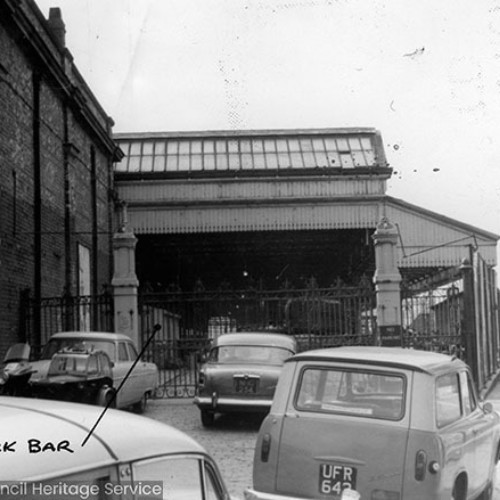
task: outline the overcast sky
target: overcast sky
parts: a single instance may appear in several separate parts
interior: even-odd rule
[[[500,233],[500,4],[495,0],[262,0],[35,0],[46,17],[50,7],[61,7],[66,26],[66,41],[77,66],[108,114],[115,120],[115,132],[305,128],[370,126],[381,130],[388,159],[395,172],[389,184],[388,194],[495,233]]]

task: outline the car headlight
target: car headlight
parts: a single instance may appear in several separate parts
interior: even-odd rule
[[[4,369],[4,373],[7,375],[11,372],[17,370],[20,365],[20,363],[15,362],[13,363],[7,363]]]

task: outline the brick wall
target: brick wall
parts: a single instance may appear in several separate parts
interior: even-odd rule
[[[97,263],[90,275],[98,277],[93,289],[100,291],[111,281],[111,241],[113,209],[110,199],[112,180],[109,170],[114,149],[108,119],[64,51],[54,42],[38,8],[31,1],[11,2],[7,0],[0,9],[0,116],[0,358],[11,343],[23,340],[23,320],[20,316],[20,296],[28,288],[32,297],[38,285],[35,276],[36,263],[39,258],[41,273],[39,288],[42,297],[62,296],[66,290],[69,276],[69,293],[78,293],[78,245],[82,244],[91,250],[91,264]],[[39,109],[40,213],[40,255],[36,255],[35,220],[37,196],[35,179],[36,151],[34,140],[37,125],[34,121],[34,89],[33,76],[35,69],[40,75]],[[93,232],[92,164],[91,149],[95,151],[97,233]],[[16,26],[16,19],[23,17],[34,25],[33,33],[40,35],[31,40],[15,29],[23,30],[22,25]],[[54,56],[48,63],[37,53],[37,44]],[[65,206],[66,175],[69,182],[69,218]],[[74,87],[85,97],[77,103],[72,100]],[[68,77],[64,86],[58,82],[61,71]],[[19,11],[11,19],[9,9]],[[69,219],[70,233],[64,230]],[[68,58],[63,65],[63,55]],[[69,103],[65,113],[64,103]],[[86,118],[91,113],[92,121]]]

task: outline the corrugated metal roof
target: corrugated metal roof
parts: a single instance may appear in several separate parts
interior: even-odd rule
[[[403,267],[443,267],[459,265],[466,258],[470,258],[469,251],[471,246],[479,248],[481,254],[490,265],[496,265],[496,248],[499,235],[489,232],[409,203],[399,199],[387,196],[384,200],[382,211],[392,223],[397,224],[400,238],[398,245],[398,266]]]
[[[388,168],[379,133],[374,129],[334,129],[271,131],[236,131],[147,134],[117,134],[113,136],[126,156],[120,163],[115,164],[115,173],[120,174],[135,174],[216,173],[240,171],[260,172],[282,170],[326,169],[345,170],[380,167]]]
[[[250,231],[262,231],[375,228],[383,215],[398,227],[400,234],[397,250],[398,265],[403,268],[458,266],[464,258],[468,258],[470,245],[477,247],[489,265],[496,265],[496,246],[499,236],[389,197],[372,200],[300,200],[283,203],[247,204],[243,202],[195,206],[177,205],[131,206],[129,210],[129,223],[135,234],[160,234]]]

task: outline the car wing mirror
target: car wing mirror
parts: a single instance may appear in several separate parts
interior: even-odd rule
[[[491,402],[487,401],[485,402],[484,402],[482,406],[484,413],[488,414],[493,412],[494,410],[493,404]]]

